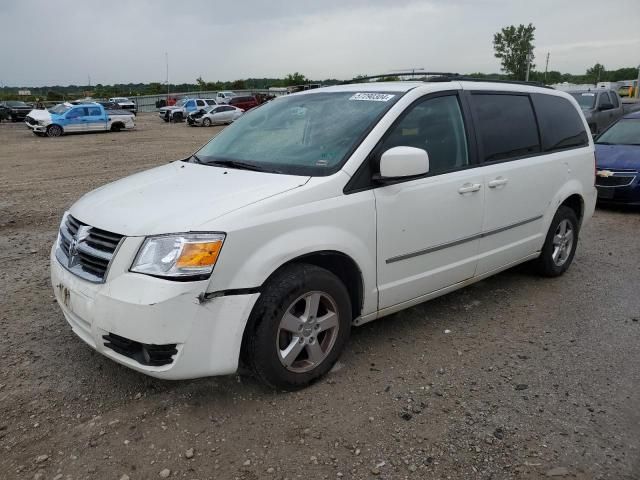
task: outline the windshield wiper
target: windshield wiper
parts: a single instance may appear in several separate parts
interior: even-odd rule
[[[235,160],[214,160],[207,162],[203,162],[210,165],[240,169],[255,171],[264,172],[268,172],[272,171],[259,166],[253,164]]]
[[[192,154],[191,158],[193,158],[197,163],[202,164],[203,162],[196,154]]]

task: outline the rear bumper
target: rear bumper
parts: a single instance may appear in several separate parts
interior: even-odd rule
[[[129,273],[120,275],[104,284],[96,284],[83,280],[62,267],[52,251],[51,262],[51,279],[56,300],[73,332],[92,348],[103,355],[125,366],[154,377],[165,379],[184,379],[233,373],[237,370],[243,333],[248,317],[259,294],[222,296],[202,303],[197,298],[209,282],[172,282],[142,275]],[[159,366],[141,359],[147,348],[175,348],[175,353],[168,358],[168,363]],[[121,348],[124,343],[132,348]]]

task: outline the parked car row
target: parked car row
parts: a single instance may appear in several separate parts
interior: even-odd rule
[[[160,118],[167,122],[180,122],[187,120],[188,124],[194,126],[208,126],[216,124],[230,123],[240,116],[243,112],[256,107],[260,104],[258,97],[251,95],[246,95],[242,96],[236,95],[231,92],[218,92],[217,98],[188,98],[177,101],[174,105],[161,107],[158,113]]]

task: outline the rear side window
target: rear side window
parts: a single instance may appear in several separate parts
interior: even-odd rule
[[[216,102],[213,100],[206,100],[206,103],[209,105],[216,105]]]
[[[615,92],[609,92],[609,95],[613,104],[614,108],[618,108],[619,107],[619,103],[618,96]]]
[[[559,96],[540,94],[534,94],[531,96],[537,117],[541,135],[543,151],[548,152],[570,148],[582,147],[588,145],[588,135],[584,127],[583,121],[575,107],[566,99]]]
[[[601,92],[598,101],[598,106],[601,106],[607,104],[611,104],[611,101],[608,92]]]
[[[494,94],[482,94],[472,94],[471,100],[476,119],[478,135],[482,148],[482,158],[484,162],[509,160],[534,154],[541,151],[537,126],[529,95]]]
[[[86,108],[82,107],[72,109],[66,116],[68,118],[78,118],[86,115]]]
[[[101,114],[101,109],[97,107],[89,107],[88,110],[88,116],[100,116]]]

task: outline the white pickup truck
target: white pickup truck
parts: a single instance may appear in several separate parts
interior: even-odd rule
[[[106,110],[100,103],[88,103],[76,105],[68,103],[63,103],[46,110],[33,110],[25,117],[25,123],[36,135],[53,137],[57,137],[67,133],[91,132],[96,131],[117,131],[135,128],[134,118],[130,112],[121,110]]]

